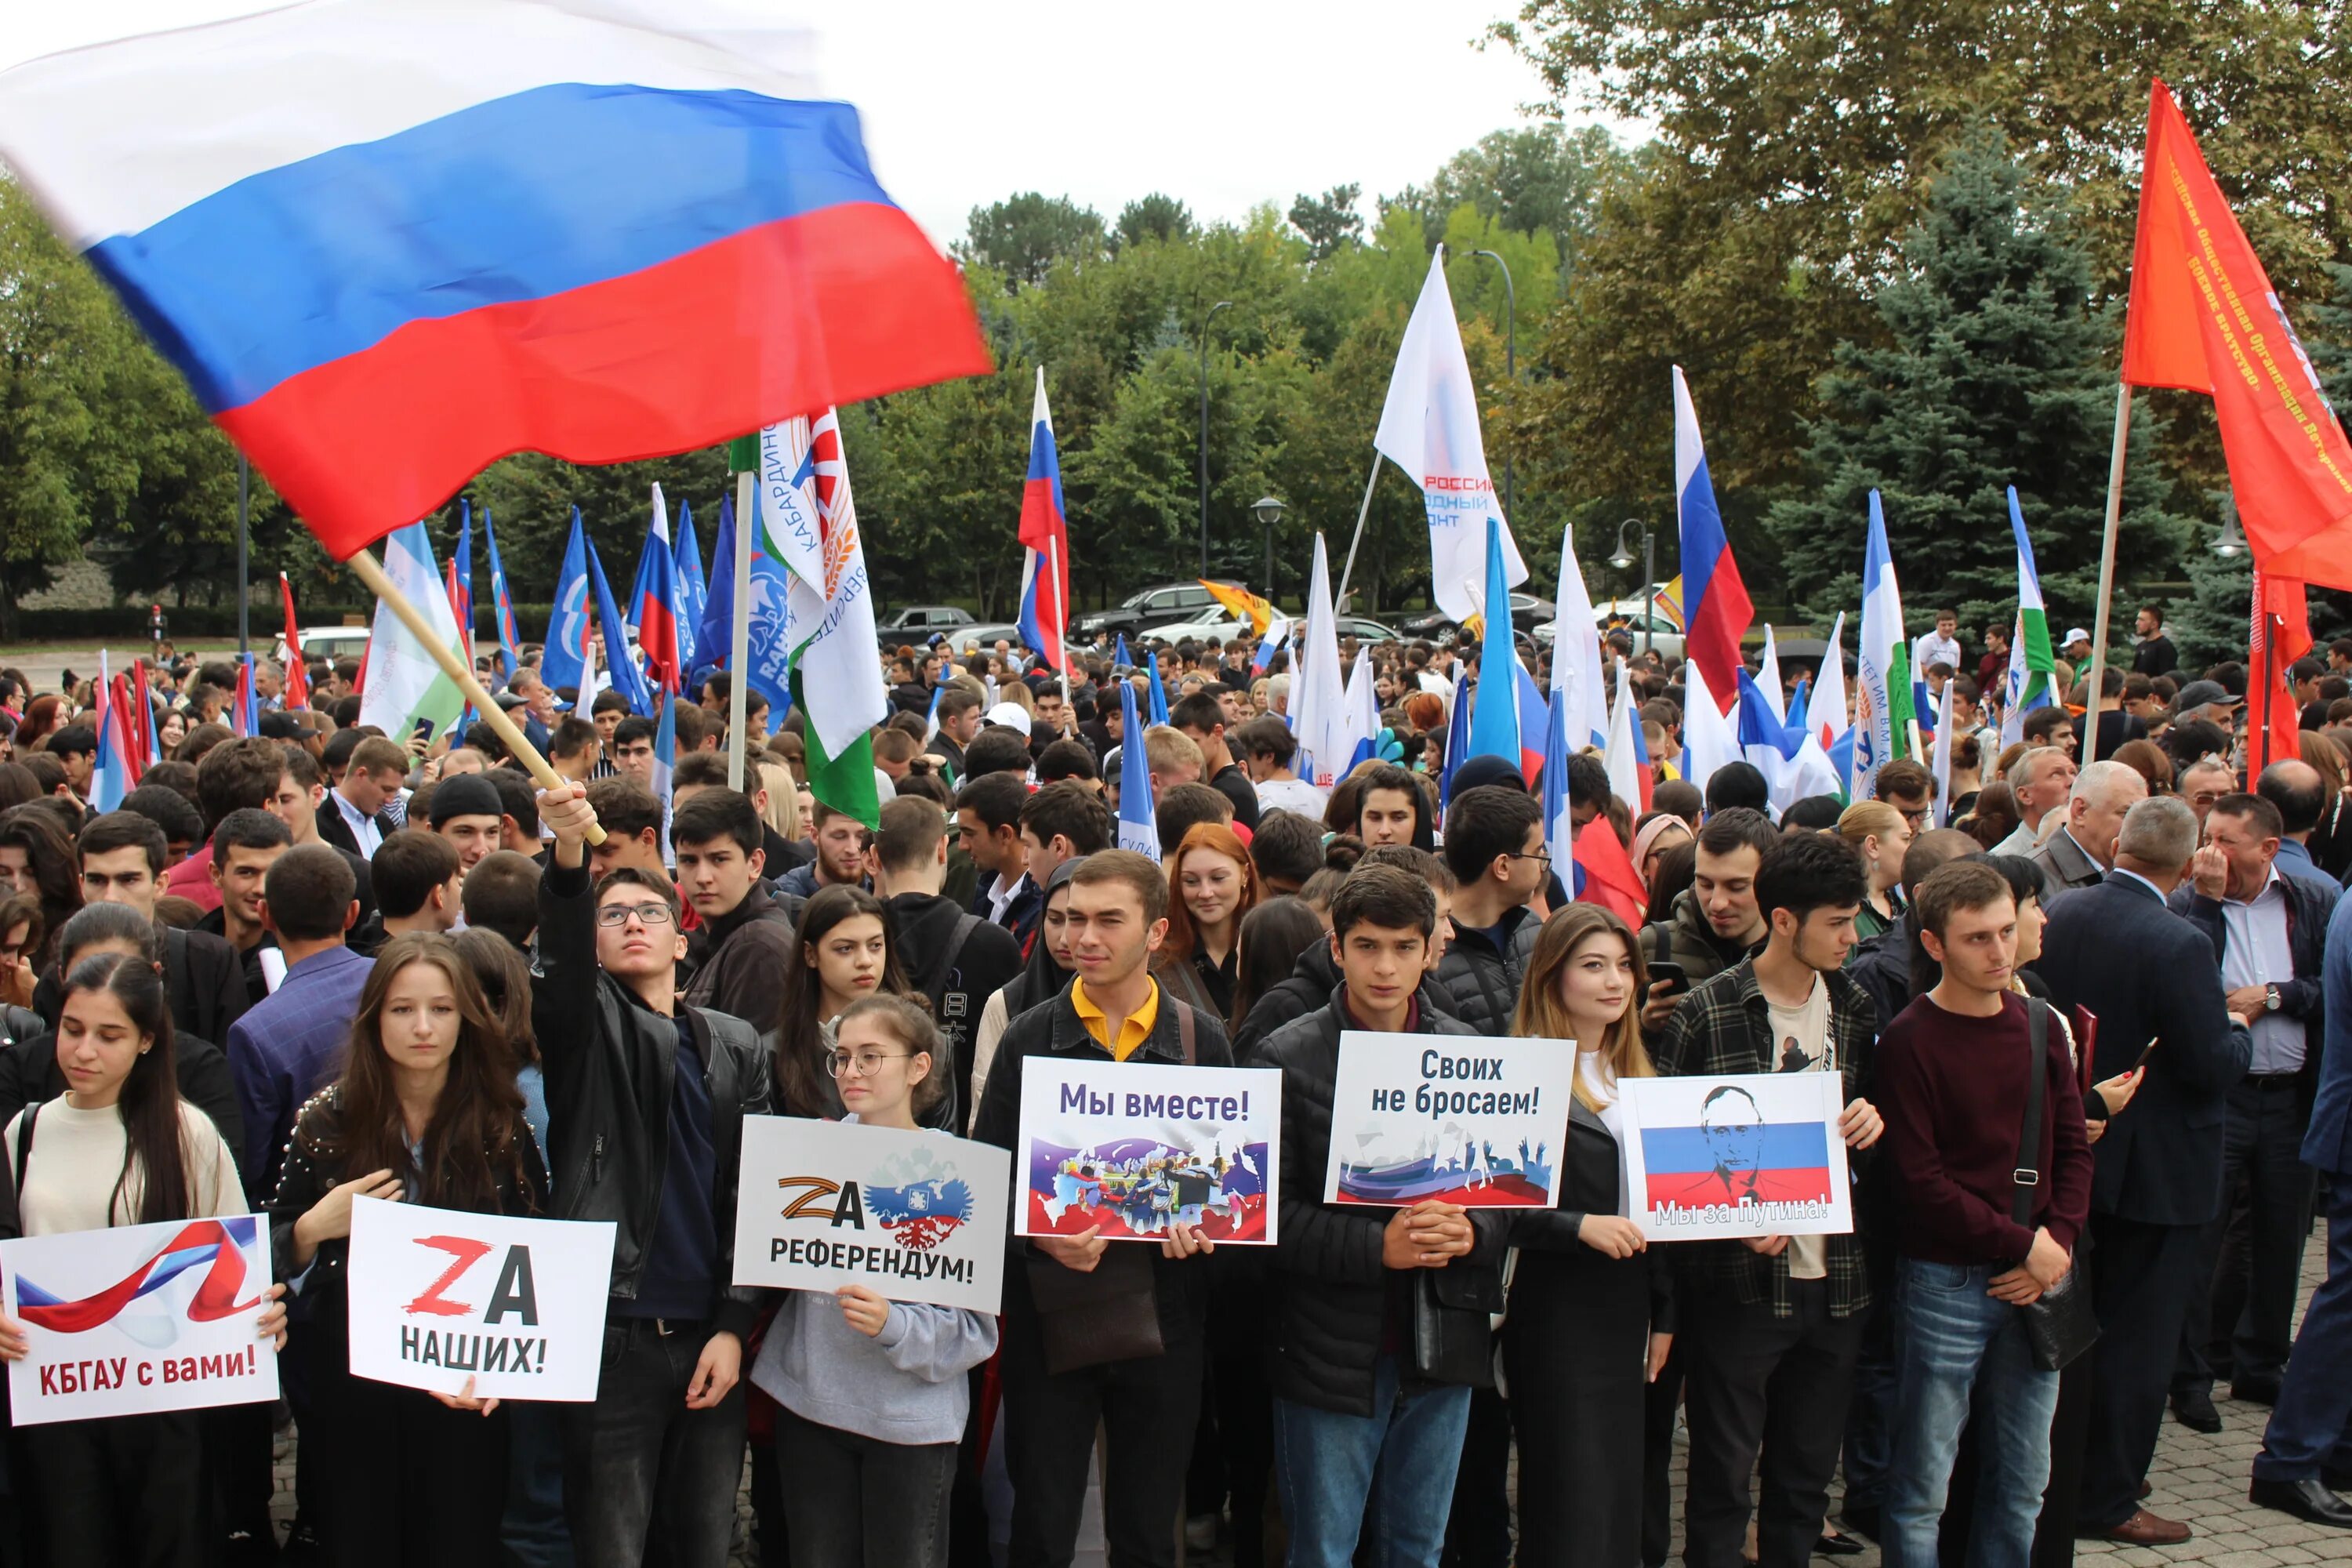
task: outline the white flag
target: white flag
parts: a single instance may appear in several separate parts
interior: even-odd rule
[[[461,689],[397,616],[380,601],[374,612],[359,723],[376,726],[397,742],[404,742],[420,719],[432,722],[431,736],[439,737],[462,713],[467,703]],[[462,654],[464,648],[444,581],[436,570],[425,528],[421,521],[395,531],[383,541],[383,568],[389,580],[432,626],[436,640]]]
[[[1558,584],[1550,688],[1564,696],[1568,724],[1566,736],[1571,753],[1589,743],[1600,746],[1609,733],[1606,666],[1602,660],[1596,616],[1573,549],[1572,524],[1563,531]]]
[[[860,539],[835,410],[829,409],[814,421],[801,416],[761,431],[756,512],[763,549],[786,568],[790,582],[780,634],[801,677],[800,699],[827,757],[838,757],[861,736],[888,717],[888,699],[877,658],[874,595]],[[755,627],[762,631],[772,607],[763,602],[751,608]],[[754,599],[765,598],[755,574]]]
[[[1738,731],[1738,699],[1735,694],[1730,713],[1720,712],[1696,660],[1686,660],[1683,667],[1686,682],[1684,710],[1683,739],[1685,745],[1684,778],[1704,791],[1714,772],[1726,763],[1744,760]]]
[[[1348,765],[1353,744],[1348,736],[1343,674],[1341,670],[1324,538],[1318,531],[1316,537],[1305,631],[1297,642],[1297,667],[1290,703],[1294,730],[1303,754],[1299,776],[1328,791]]]
[[[1508,584],[1516,587],[1529,576],[1498,503],[1485,458],[1475,393],[1444,271],[1444,248],[1441,244],[1433,256],[1429,274],[1404,334],[1375,438],[1375,448],[1399,465],[1423,493],[1431,532],[1433,598],[1442,611],[1459,624],[1479,611],[1486,584],[1486,520],[1491,515],[1499,520]]]
[[[1805,716],[1809,735],[1826,750],[1833,745],[1850,723],[1842,650],[1844,613],[1839,611],[1821,666],[1810,695]]]

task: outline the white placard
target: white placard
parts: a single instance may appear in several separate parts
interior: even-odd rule
[[[1401,1208],[1432,1199],[1469,1207],[1548,1207],[1557,1203],[1576,1057],[1575,1043],[1565,1040],[1347,1031],[1341,1035],[1324,1194],[1324,1202]]]
[[[7,1315],[24,1324],[30,1352],[8,1370],[14,1425],[23,1425],[276,1400],[278,1385],[276,1351],[256,1332],[272,1276],[268,1229],[258,1216],[239,1215],[20,1238],[0,1243]]]
[[[1837,1128],[1843,1107],[1843,1078],[1833,1070],[1768,1074],[1630,1079],[1622,1080],[1627,1131],[1624,1152],[1633,1215],[1651,1239],[1672,1240],[1843,1234],[1853,1231],[1846,1147]]]
[[[355,1376],[453,1394],[473,1377],[475,1396],[565,1402],[592,1402],[597,1392],[615,1229],[612,1223],[514,1218],[355,1197],[347,1273],[351,1371]]]
[[[892,1300],[954,1306],[992,1314],[999,1311],[1007,1237],[1011,1154],[1001,1148],[937,1132],[759,1115],[745,1118],[735,1231],[735,1283],[828,1291],[860,1283]]]
[[[1070,1059],[1039,1056],[1024,1062],[1014,1215],[1017,1235],[1075,1236],[1094,1228],[1105,1240],[1160,1241],[1177,1222],[1190,1224],[1214,1244],[1273,1245],[1276,1239],[1279,1186],[1281,1073],[1276,1070]]]

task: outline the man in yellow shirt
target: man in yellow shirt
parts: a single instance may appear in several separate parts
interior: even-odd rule
[[[1107,1241],[1094,1228],[1077,1236],[1013,1239],[1013,1266],[1005,1274],[1003,1373],[1008,1467],[1015,1495],[1011,1560],[1021,1564],[1068,1564],[1073,1557],[1095,1430],[1102,1426],[1113,1460],[1103,1505],[1111,1561],[1141,1568],[1172,1568],[1185,1467],[1166,1460],[1169,1435],[1193,1431],[1202,1375],[1207,1279],[1192,1257],[1205,1246],[1181,1222],[1160,1243]],[[973,1127],[974,1138],[1017,1150],[1024,1074],[1055,1071],[1055,1059],[1230,1067],[1232,1056],[1219,1020],[1160,992],[1150,968],[1167,931],[1168,881],[1157,863],[1132,851],[1107,850],[1085,858],[1071,877],[1067,921],[1077,975],[1065,993],[1022,1014],[1006,1027]]]

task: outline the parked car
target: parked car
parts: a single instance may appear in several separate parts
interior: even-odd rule
[[[958,607],[939,605],[909,605],[894,610],[877,628],[880,647],[892,649],[901,646],[922,646],[936,633],[958,634],[961,628],[974,625],[972,615]]]
[[[1508,595],[1514,626],[1519,632],[1531,632],[1538,624],[1555,618],[1557,612],[1554,603],[1529,593],[1515,592]],[[1459,630],[1458,624],[1443,611],[1433,608],[1400,620],[1397,629],[1407,637],[1436,640]]]
[[[1644,647],[1644,614],[1647,617],[1648,643],[1663,659],[1678,660],[1684,657],[1684,635],[1668,620],[1654,609],[1645,610],[1641,599],[1629,598],[1612,601],[1596,606],[1596,626],[1605,632],[1613,619],[1621,621],[1633,638],[1636,653]],[[1533,637],[1541,647],[1549,647],[1557,636],[1557,620],[1548,620],[1533,628]]]
[[[371,632],[369,627],[336,626],[303,628],[299,631],[305,659],[333,662],[346,658],[355,659],[363,658],[370,640]],[[288,658],[289,649],[281,633],[275,640],[271,657],[282,666]]]
[[[1077,617],[1070,631],[1076,640],[1090,642],[1098,635],[1126,634],[1132,638],[1141,634],[1143,628],[1205,617],[1218,606],[1216,600],[1198,580],[1156,585],[1133,593],[1117,607],[1086,613]]]
[[[1221,605],[1213,605],[1211,610],[1170,624],[1149,626],[1130,637],[1130,641],[1162,641],[1172,644],[1188,639],[1198,641],[1214,637],[1222,642],[1238,635],[1253,635],[1253,624],[1247,616],[1236,616]]]

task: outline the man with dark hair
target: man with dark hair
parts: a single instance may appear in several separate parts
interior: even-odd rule
[[[811,835],[815,852],[812,859],[775,880],[777,896],[805,900],[827,887],[840,885],[867,887],[867,856],[872,831],[858,818],[818,800],[812,814]]]
[[[1541,925],[1527,906],[1542,889],[1549,864],[1539,804],[1523,789],[1486,785],[1459,792],[1446,814],[1444,858],[1457,884],[1451,907],[1454,935],[1435,974],[1454,1017],[1475,1034],[1508,1035],[1518,1000],[1521,979]]]
[[[1175,1562],[1175,1528],[1184,1492],[1184,1465],[1170,1458],[1170,1445],[1186,1443],[1196,1424],[1202,1379],[1207,1286],[1192,1227],[1178,1222],[1159,1247],[1107,1241],[1095,1231],[1015,1241],[1015,1266],[1005,1270],[1002,1362],[1007,1461],[1013,1485],[1012,1561],[1030,1564],[1070,1563],[1087,1491],[1093,1434],[1101,1426],[1115,1461],[1101,1501],[1110,1555],[1117,1563],[1166,1568]],[[1136,1061],[1161,1067],[1232,1065],[1220,1021],[1162,992],[1150,974],[1150,960],[1165,938],[1168,887],[1162,868],[1146,857],[1116,848],[1086,858],[1070,878],[1068,929],[1076,973],[1068,987],[1010,1022],[1001,1038],[971,1135],[1009,1150],[1016,1145],[1024,1077],[1033,1058],[1050,1074],[1058,1058],[1089,1063]],[[1090,1302],[1097,1312],[1152,1312],[1160,1350],[1104,1362],[1067,1337]]]
[[[2045,1004],[2012,991],[2019,915],[2008,879],[1979,859],[1947,863],[1926,879],[1914,903],[1923,951],[1940,967],[1940,979],[1889,1024],[1877,1044],[1878,1094],[1885,1111],[1890,1234],[1901,1254],[1891,1304],[1896,1400],[1882,1541],[1891,1562],[1933,1563],[1962,1427],[1976,1430],[1981,1456],[1969,1529],[1969,1555],[1982,1562],[2028,1563],[2051,1467],[2051,1428],[2059,1395],[2059,1373],[2037,1367],[2022,1307],[2055,1285],[2069,1268],[2088,1213],[2092,1160],[2071,1048]],[[2020,1133],[2036,1076],[2042,1111],[2021,1153]]]
[[[967,747],[980,734],[983,700],[982,692],[960,683],[949,684],[939,695],[935,715],[939,729],[926,747],[927,753],[942,758],[953,782],[960,782],[965,774]]]
[[[96,731],[86,722],[68,725],[52,732],[44,742],[46,751],[58,761],[64,770],[68,785],[78,802],[88,800],[89,781],[94,770],[97,743]]]
[[[2054,1484],[2045,1502],[2043,1531],[2104,1537],[2140,1546],[2176,1544],[2190,1537],[2189,1525],[2157,1516],[2140,1505],[2139,1489],[2153,1457],[2197,1271],[2203,1229],[2221,1213],[2227,1095],[2247,1068],[2252,1044],[2244,1022],[2259,1006],[2232,1016],[2210,937],[2165,906],[2200,853],[2209,865],[2221,850],[2198,850],[2195,814],[2174,796],[2142,800],[2126,816],[2113,870],[2103,882],[2070,894],[2051,910],[2038,970],[2061,1012],[2083,1006],[2099,1020],[2089,1078],[2099,1082],[2132,1069],[2155,1040],[2127,1113],[2111,1119],[2095,1150],[2092,1195],[2093,1289],[2102,1333],[2089,1353],[2091,1391],[2084,1411],[2088,1440],[2060,1426],[2053,1447],[2083,1455],[2079,1497]]]
[[[194,929],[224,939],[240,956],[249,1006],[270,994],[260,957],[263,947],[278,945],[268,929],[263,909],[265,878],[271,865],[291,847],[290,834],[278,818],[259,807],[234,810],[216,826],[212,835],[210,873],[219,903]]]
[[[2021,737],[2030,746],[2057,748],[2071,761],[2080,757],[2080,741],[2073,727],[2072,716],[2065,706],[2054,704],[2050,707],[2036,709],[2027,713],[2021,725]]]
[[[1204,689],[1179,700],[1171,710],[1170,722],[1191,738],[1202,752],[1204,770],[1203,781],[1233,802],[1234,821],[1254,832],[1259,816],[1259,801],[1247,771],[1235,761],[1226,743],[1224,715],[1217,698]]]
[[[671,800],[673,811],[694,793],[705,789],[728,787],[729,762],[727,757],[716,752],[696,752],[680,755],[673,770]]]
[[[490,783],[499,796],[500,815],[499,847],[536,858],[544,858],[534,784],[526,773],[512,766],[501,766],[481,775]]]
[[[1066,737],[1048,743],[1037,755],[1035,768],[1041,786],[1067,781],[1081,784],[1099,801],[1101,792],[1100,768],[1087,742]]]
[[[2256,779],[2252,793],[2273,806],[2279,817],[2276,867],[2281,875],[2336,892],[2338,884],[2315,863],[2308,847],[2308,840],[2329,805],[2325,782],[2316,768],[2297,759],[2284,759],[2267,765]]]
[[[2178,657],[2173,644],[2164,631],[2161,606],[2149,602],[2137,607],[2135,625],[2136,639],[2132,668],[2135,672],[2151,677],[2171,674],[2178,667]],[[2110,754],[2103,743],[2100,755]]]
[[[1463,1037],[1478,1032],[1415,1001],[1437,919],[1436,895],[1427,883],[1395,866],[1366,865],[1350,873],[1333,897],[1328,946],[1341,979],[1324,1006],[1274,1031],[1254,1061],[1283,1072],[1282,1236],[1273,1258],[1277,1286],[1272,1349],[1277,1483],[1297,1562],[1344,1563],[1353,1556],[1367,1513],[1383,1562],[1437,1563],[1470,1417],[1471,1387],[1417,1375],[1415,1356],[1397,1336],[1397,1301],[1413,1291],[1416,1331],[1424,1310],[1449,1334],[1484,1335],[1489,1301],[1500,1301],[1503,1226],[1433,1198],[1387,1213],[1321,1201],[1332,1129],[1332,1098],[1344,1030]],[[1449,847],[1459,819],[1475,837],[1503,830],[1498,806],[1472,804],[1472,796],[1510,795],[1491,786],[1466,792],[1448,817]],[[1413,1269],[1444,1270],[1451,1289],[1430,1297],[1414,1292]]]
[[[221,899],[218,884],[212,875],[213,850],[209,839],[221,822],[233,812],[243,809],[266,809],[286,769],[280,743],[250,737],[232,739],[211,748],[196,766],[197,804],[203,815],[205,844],[185,859],[171,868],[165,879],[164,895],[188,898],[206,911],[217,910]]]
[[[2291,1347],[2292,1326],[2315,1181],[2299,1156],[2309,1119],[2309,1073],[2323,1044],[2325,937],[2340,892],[2329,882],[2299,880],[2284,874],[2280,809],[2260,795],[2224,795],[2210,811],[2189,882],[2173,889],[2167,904],[2210,940],[2230,1012],[2249,1021],[2251,1054],[2247,1075],[2226,1091],[2221,1191],[2245,1195],[2239,1246],[2225,1245],[2237,1216],[2233,1200],[2204,1229],[2170,1397],[2177,1418],[2198,1430],[2220,1430],[2210,1391],[2216,1373],[2228,1370],[2237,1401],[2274,1405]]]
[[[167,843],[166,868],[177,867],[204,839],[203,819],[191,800],[178,790],[162,783],[142,784],[126,794],[121,808],[147,817],[163,830]],[[152,767],[146,776],[155,773]]]
[[[948,871],[948,824],[944,811],[929,801],[905,796],[881,807],[881,825],[871,848],[875,894],[884,901],[895,939],[895,948],[910,986],[924,993],[953,1059],[940,1066],[950,1073],[950,1117],[940,1124],[961,1128],[970,1120],[973,1030],[989,997],[1022,972],[1022,948],[1011,932],[941,896]]]
[[[489,774],[465,775],[441,780],[434,788],[425,807],[431,830],[449,842],[457,853],[463,868],[468,872],[493,850],[500,847],[505,816],[499,791]]]
[[[377,890],[380,916],[373,935],[375,947],[391,937],[411,931],[445,932],[453,929],[461,918],[464,875],[457,851],[448,841],[435,834],[407,827],[386,837],[371,863],[372,879]]]
[[[591,782],[614,776],[619,769],[613,752],[613,742],[620,723],[631,715],[628,698],[622,691],[608,688],[598,693],[592,704],[592,721],[598,742],[596,758],[590,773]]]
[[[1282,720],[1269,715],[1245,722],[1229,737],[1234,745],[1238,746],[1262,813],[1280,808],[1319,822],[1328,801],[1328,794],[1297,776],[1293,765],[1298,748],[1295,735]]]
[[[1879,768],[1874,787],[1874,797],[1896,808],[1916,833],[1927,826],[1935,793],[1933,777],[1929,771],[1914,758],[1906,757],[1890,760]]]
[[[1704,798],[1699,787],[1682,778],[1660,782],[1654,790],[1653,809],[1680,817],[1695,834],[1706,815]]]
[[[1232,803],[1227,796],[1205,784],[1190,783],[1171,785],[1162,790],[1154,809],[1154,823],[1163,856],[1174,854],[1187,833],[1194,826],[1203,823],[1231,824]]]
[[[538,861],[512,851],[491,851],[464,873],[462,900],[467,927],[490,931],[505,939],[529,960],[533,952],[541,872]]]
[[[974,897],[971,911],[1009,930],[1025,955],[1044,904],[1041,889],[1029,871],[1027,849],[1021,833],[1022,814],[1031,797],[1024,781],[1016,773],[1000,772],[974,775],[958,790],[955,816],[962,847],[970,855],[983,879]]]
[[[1026,854],[1025,871],[1040,889],[1064,861],[1098,852],[1111,846],[1111,819],[1099,795],[1079,784],[1064,783],[1044,786],[1027,798],[1019,810],[1020,837]]]
[[[548,759],[560,776],[583,784],[591,781],[602,758],[602,744],[595,724],[572,713],[559,720],[551,731]]]
[[[1319,818],[1310,818],[1286,808],[1265,810],[1248,846],[1259,879],[1268,897],[1297,894],[1323,866],[1323,830]]]
[[[1686,1380],[1690,1452],[1685,1516],[1685,1561],[1694,1568],[1738,1568],[1759,1451],[1763,1466],[1758,1541],[1759,1568],[1805,1568],[1822,1530],[1870,1290],[1860,1235],[1692,1242],[1682,1278],[1694,1288],[1678,1306],[1677,1355]],[[1875,1144],[1884,1124],[1866,1096],[1877,1017],[1869,998],[1842,974],[1867,880],[1859,856],[1838,837],[1811,835],[1773,839],[1754,875],[1752,897],[1769,931],[1761,950],[1699,986],[1678,1004],[1660,1037],[1654,1062],[1661,1076],[1708,1076],[1808,1071],[1841,1074],[1839,1132],[1857,1153]]]
[[[1914,837],[1902,863],[1902,885],[1906,910],[1887,931],[1857,942],[1846,966],[1846,975],[1870,995],[1879,1017],[1893,1018],[1911,1002],[1910,950],[1916,925],[1907,908],[1928,875],[1947,862],[1980,854],[1982,848],[1972,837],[1955,829],[1930,829]],[[1854,1482],[1849,1476],[1849,1494]]]
[[[1780,839],[1769,820],[1760,810],[1736,806],[1707,816],[1696,834],[1694,885],[1675,898],[1668,919],[1644,926],[1640,937],[1651,963],[1670,962],[1682,967],[1686,984],[1695,986],[1742,961],[1764,940],[1769,925],[1756,899],[1756,880],[1764,858]],[[1645,1031],[1662,1029],[1683,995],[1668,980],[1654,981],[1643,1013]]]
[[[265,807],[287,825],[294,846],[324,841],[319,831],[318,809],[326,796],[325,776],[318,760],[299,743],[279,742],[279,749],[286,767]],[[353,872],[362,925],[373,921],[376,910],[370,863],[340,846],[334,846]]]
[[[601,1379],[593,1403],[564,1405],[564,1508],[581,1568],[636,1568],[649,1547],[676,1568],[722,1568],[730,1550],[746,1434],[741,1359],[761,1292],[731,1284],[742,1119],[770,1110],[770,1065],[754,1024],[690,1005],[677,992],[677,964],[685,956],[674,895],[664,879],[625,866],[590,888],[584,840],[594,816],[576,784],[540,795],[537,810],[555,834],[540,894],[540,971],[534,979],[534,1019],[546,1079],[551,1167],[574,1173],[556,1189],[556,1218],[612,1222],[617,1226]]]
[[[635,715],[621,720],[614,729],[609,749],[619,775],[650,791],[653,775],[656,728],[653,720]]]
[[[399,796],[408,769],[409,756],[398,744],[382,736],[365,736],[354,744],[341,778],[330,794],[334,809],[319,824],[320,837],[364,859],[371,858],[385,835],[400,826],[400,821],[387,806]]]
[[[956,775],[963,785],[992,773],[1005,773],[1025,782],[1031,763],[1026,742],[1019,731],[1003,726],[982,731],[964,750],[965,767]]]
[[[2122,709],[2126,672],[2111,665],[2104,667],[2097,700],[2090,702],[2084,681],[2077,681],[2073,696],[2084,703],[2084,712],[2073,717],[2071,722],[2075,742],[2074,755],[2080,757],[2088,728],[2088,713],[2095,708],[2099,717],[2097,759],[2111,758],[2121,745],[2132,740],[2147,738],[2147,727],[2144,721]]]
[[[238,952],[220,936],[157,925],[163,981],[176,1028],[209,1042],[226,1042],[229,1026],[250,1005]],[[85,904],[121,903],[153,922],[167,853],[163,830],[148,818],[126,809],[93,816],[76,840]],[[45,1018],[55,1018],[62,1000],[62,963],[36,988],[35,1007]]]
[[[695,909],[699,923],[688,944],[694,974],[684,994],[688,1005],[744,1019],[759,1031],[775,1027],[782,1017],[782,991],[790,966],[800,961],[792,916],[771,898],[760,876],[764,864],[762,825],[748,798],[740,792],[722,788],[704,790],[674,812],[672,833],[679,889]]]
[[[1706,783],[1706,812],[1708,816],[1731,809],[1768,810],[1770,789],[1759,769],[1751,763],[1738,760],[1718,767]]]
[[[287,847],[268,863],[260,901],[264,919],[286,961],[285,978],[230,1027],[227,1054],[237,1089],[246,1140],[239,1160],[249,1192],[274,1192],[285,1145],[300,1106],[340,1072],[371,961],[347,948],[344,936],[357,915],[354,884],[347,865],[326,845]]]
[[[668,873],[662,858],[663,807],[661,802],[631,777],[617,774],[589,784],[587,798],[604,829],[604,840],[589,847],[591,874],[600,878],[625,864],[666,879]]]

